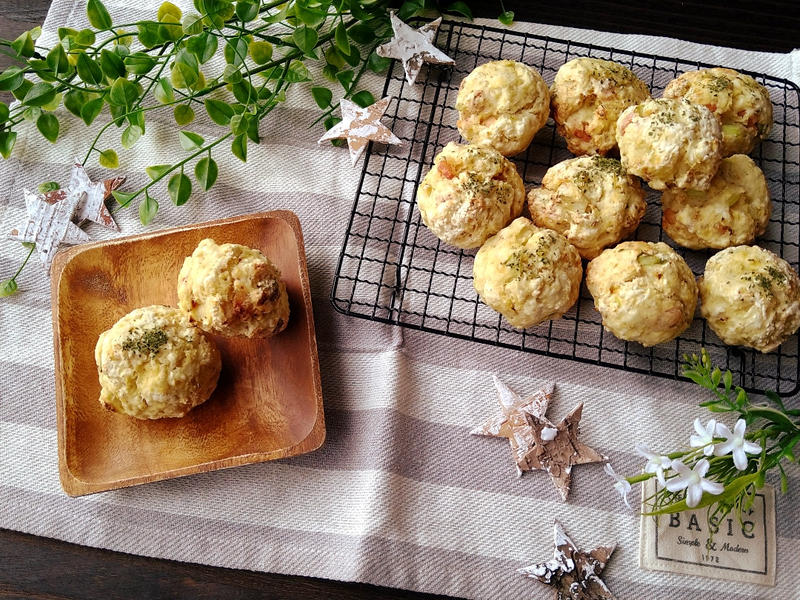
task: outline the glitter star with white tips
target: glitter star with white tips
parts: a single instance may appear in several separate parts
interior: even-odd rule
[[[397,59],[402,62],[408,84],[414,84],[424,63],[452,65],[456,62],[435,46],[434,42],[438,28],[443,19],[439,18],[417,29],[412,28],[401,20],[392,11],[390,18],[395,38],[376,48],[376,52],[380,57]]]
[[[345,98],[340,101],[342,120],[325,133],[318,142],[336,139],[347,139],[351,159],[354,166],[370,141],[374,141],[386,144],[400,144],[401,140],[394,135],[380,120],[391,102],[391,97],[386,97],[371,105],[363,108]]]

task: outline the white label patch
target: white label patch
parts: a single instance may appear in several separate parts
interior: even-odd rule
[[[733,513],[726,516],[715,531],[708,525],[706,508],[661,516],[657,518],[642,516],[640,527],[640,566],[645,569],[703,576],[720,579],[774,586],[776,563],[775,507],[774,489],[768,485],[757,492],[751,509],[743,515],[742,524]],[[648,482],[643,491],[646,497],[655,491],[654,482]]]

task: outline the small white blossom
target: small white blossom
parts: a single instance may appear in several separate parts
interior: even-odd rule
[[[721,423],[717,425],[716,432],[718,436],[726,438],[726,441],[719,444],[715,447],[714,454],[717,456],[723,456],[732,453],[735,467],[739,470],[746,470],[748,462],[747,454],[757,454],[761,453],[762,449],[760,445],[744,439],[746,424],[743,419],[739,419],[736,424],[732,433],[727,426]]]
[[[694,428],[697,434],[690,437],[690,443],[691,447],[704,447],[703,453],[707,456],[711,456],[714,451],[713,438],[714,437],[717,425],[714,419],[709,420],[705,428],[703,427],[699,418],[696,418],[694,422]]]
[[[620,494],[626,506],[632,510],[627,497],[631,490],[631,484],[624,478],[617,475],[610,463],[606,463],[603,471],[615,480],[613,486]]]
[[[673,493],[681,490],[686,489],[686,502],[688,507],[692,508],[698,505],[704,491],[714,495],[721,494],[724,490],[724,486],[719,483],[703,478],[709,469],[710,465],[708,461],[704,458],[697,462],[693,469],[691,469],[678,459],[673,460],[671,466],[678,474],[678,475],[666,481],[666,489]]]
[[[665,480],[664,471],[670,468],[672,461],[669,457],[655,454],[650,451],[648,447],[643,444],[637,444],[635,450],[648,461],[644,469],[646,473],[656,473],[657,480],[662,486],[665,485]]]

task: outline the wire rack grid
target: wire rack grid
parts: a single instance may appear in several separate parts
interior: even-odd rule
[[[780,396],[792,396],[800,390],[800,363],[797,334],[770,354],[724,345],[698,314],[687,330],[673,341],[649,348],[620,340],[605,330],[584,283],[577,303],[561,318],[520,332],[480,301],[471,281],[474,250],[463,251],[440,242],[422,223],[414,199],[419,182],[432,165],[434,156],[450,141],[459,141],[455,103],[460,81],[478,65],[491,60],[512,59],[537,67],[549,84],[560,66],[575,57],[588,56],[613,60],[631,68],[650,87],[653,97],[659,97],[666,84],[682,72],[715,65],[603,47],[445,20],[438,31],[437,45],[456,61],[452,69],[424,68],[416,86],[406,84],[401,66],[395,62],[387,77],[384,94],[395,98],[384,120],[404,143],[400,146],[369,145],[330,296],[335,309],[345,314],[421,330],[529,352],[671,378],[680,376],[682,356],[706,348],[715,364],[730,370],[747,391],[775,390]],[[751,155],[765,173],[774,210],[767,230],[757,243],[781,256],[798,270],[800,237],[800,90],[793,82],[755,73],[749,73],[770,91],[775,123],[770,136]],[[513,159],[528,189],[539,184],[548,167],[572,156],[550,120],[534,139],[527,152]],[[702,274],[709,251],[690,251],[678,247],[662,232],[659,194],[648,189],[646,213],[635,235],[636,240],[664,241],[677,249],[696,275]]]

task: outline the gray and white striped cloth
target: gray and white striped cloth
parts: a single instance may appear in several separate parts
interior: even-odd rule
[[[790,470],[790,492],[777,498],[778,571],[775,589],[647,571],[638,568],[639,518],[625,509],[599,464],[576,467],[569,503],[561,503],[547,475],[538,471],[517,479],[506,442],[470,436],[468,431],[496,411],[492,372],[524,395],[548,379],[558,383],[548,416],[558,421],[579,402],[585,402],[581,439],[611,458],[618,471],[631,472],[642,464],[631,450],[637,441],[662,450],[686,440],[693,418],[703,415],[696,386],[447,339],[342,316],[327,301],[358,178],[345,149],[315,143],[323,130],[307,126],[319,114],[305,88],[292,89],[287,106],[263,125],[263,144],[250,146],[247,164],[220,153],[220,180],[209,194],[197,194],[185,207],[175,208],[165,198],[153,229],[278,208],[296,211],[303,226],[314,299],[328,438],[321,450],[296,458],[224,470],[74,499],[65,496],[58,481],[51,313],[48,277],[37,263],[29,266],[19,280],[22,292],[0,302],[0,527],[136,554],[223,566],[364,582],[471,598],[551,598],[552,590],[514,574],[514,569],[551,557],[553,518],[561,521],[579,547],[618,543],[603,578],[620,598],[766,598],[784,600],[797,597],[795,577],[800,544],[800,472]],[[0,163],[0,231],[6,232],[25,216],[21,188],[52,180],[66,181],[73,160],[82,158],[88,139],[84,126],[64,114],[59,144],[51,146],[32,130],[20,136],[12,160]],[[708,47],[669,39],[620,35],[519,23],[514,28],[558,37],[754,70],[800,82],[799,54],[777,55]],[[149,121],[147,136],[132,149],[120,153],[131,190],[145,182],[144,166],[170,162],[182,154],[170,114]],[[43,29],[42,44],[53,42],[58,27],[85,25],[84,0],[54,0]],[[161,0],[105,0],[114,18],[126,22],[154,15]],[[20,244],[0,240],[0,277],[10,276],[25,254]],[[133,209],[116,217],[125,235],[144,231]],[[215,125],[198,119],[191,129],[212,137]],[[93,224],[86,229],[95,240],[111,233]],[[92,159],[88,173],[97,180],[105,175]]]

